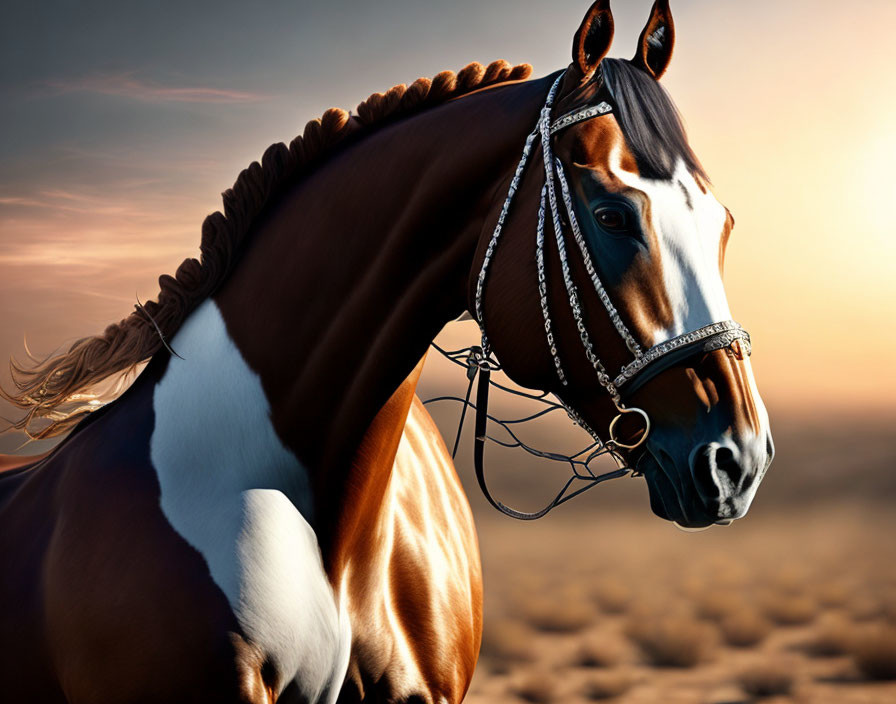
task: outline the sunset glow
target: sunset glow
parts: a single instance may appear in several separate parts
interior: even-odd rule
[[[225,10],[215,40],[189,35],[189,23],[158,46],[141,35],[131,47],[125,37],[108,44],[87,26],[82,41],[96,44],[82,61],[71,64],[64,53],[36,58],[55,39],[38,23],[23,20],[22,52],[4,46],[4,108],[0,174],[0,356],[21,355],[23,335],[37,353],[48,353],[64,341],[99,332],[157,293],[156,278],[197,252],[201,219],[219,206],[218,194],[273,141],[287,141],[331,104],[349,108],[374,91],[476,60],[530,61],[539,76],[568,64],[570,35],[581,17],[582,2],[564,2],[558,10],[537,4],[461,2],[450,6],[398,4],[381,15],[338,3],[314,12],[281,9],[277,36],[263,36],[249,8]],[[753,335],[756,378],[771,406],[818,410],[825,406],[891,405],[896,387],[888,352],[861,354],[858,348],[887,351],[896,347],[896,229],[891,210],[896,199],[896,87],[891,58],[896,5],[888,0],[867,0],[851,4],[848,20],[833,20],[834,2],[725,3],[697,0],[673,3],[678,35],[676,53],[665,83],[684,115],[694,147],[713,179],[715,193],[737,219],[725,267],[731,310]],[[629,56],[650,2],[618,3],[615,55]],[[361,35],[390,50],[368,55],[353,43]],[[448,333],[469,342],[470,325]]]

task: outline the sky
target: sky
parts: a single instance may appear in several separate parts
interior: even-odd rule
[[[220,192],[273,141],[288,141],[329,106],[352,108],[372,92],[477,61],[531,62],[538,77],[568,64],[571,40],[588,3],[460,0],[451,3],[387,0],[376,2],[118,2],[7,3],[0,39],[0,357],[21,356],[25,335],[32,351],[43,354],[127,316],[136,300],[155,297],[159,273],[171,273],[184,257],[196,255],[202,218],[220,207]],[[896,236],[892,211],[896,196],[896,52],[892,38],[896,9],[893,0],[798,0],[776,1],[672,0],[678,43],[664,81],[684,116],[695,151],[709,171],[717,197],[734,213],[737,222],[726,260],[726,285],[734,316],[751,331],[758,385],[771,408],[831,413],[839,409],[893,408],[896,380],[891,361],[896,340]],[[614,55],[629,57],[650,9],[650,0],[616,0]],[[472,342],[469,325],[448,334]]]

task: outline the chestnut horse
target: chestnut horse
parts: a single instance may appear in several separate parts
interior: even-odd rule
[[[614,28],[607,1],[591,6],[573,40],[573,63],[563,72],[528,82],[528,66],[476,65],[371,96],[354,115],[331,109],[288,146],[274,145],[224,195],[224,210],[203,223],[201,256],[160,279],[161,295],[115,326],[32,368],[16,368],[13,401],[28,412],[18,426],[42,437],[74,429],[49,455],[0,474],[0,680],[10,702],[458,702],[466,691],[476,661],[481,630],[481,572],[470,511],[440,436],[413,393],[422,357],[444,323],[472,311],[509,376],[524,386],[554,392],[584,426],[605,431],[620,410],[639,409],[651,427],[626,430],[632,449],[618,454],[646,477],[654,512],[686,526],[702,526],[743,516],[772,457],[768,420],[753,379],[744,332],[726,345],[690,347],[730,319],[720,272],[733,219],[712,195],[670,100],[657,82],[669,62],[675,33],[667,2],[657,0],[632,61],[605,59]],[[94,412],[78,403],[95,384],[148,359],[148,365],[123,395]],[[663,367],[622,395],[600,368],[616,373],[643,347],[642,361],[663,353]],[[551,192],[551,211],[537,205],[555,166],[569,177],[568,192]],[[522,146],[544,170],[518,162]],[[566,215],[557,215],[558,193],[569,200]]]

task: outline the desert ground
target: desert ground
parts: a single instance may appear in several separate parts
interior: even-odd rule
[[[479,520],[486,586],[486,626],[480,663],[467,702],[578,702],[608,699],[623,702],[729,703],[755,700],[832,703],[896,701],[896,659],[896,566],[893,561],[894,516],[884,508],[833,507],[764,513],[728,527],[689,535],[635,510],[613,510],[587,515],[552,517],[537,525],[514,524],[496,517]]]
[[[479,665],[466,700],[473,704],[611,701],[630,703],[730,704],[753,701],[834,704],[896,701],[896,414],[884,412],[873,416],[834,408],[806,409],[769,405],[778,454],[747,517],[729,526],[688,534],[651,514],[644,479],[622,478],[589,491],[539,521],[524,523],[502,516],[487,505],[475,483],[470,460],[470,427],[464,432],[457,464],[477,521],[485,579],[485,629]],[[491,447],[486,457],[494,492],[511,505],[528,511],[541,506],[568,471],[516,451]],[[568,449],[583,439],[563,418],[527,430],[528,438],[541,448]],[[458,407],[447,404],[431,409],[446,438],[454,438]],[[458,390],[424,377],[420,396]],[[499,416],[510,417],[521,409],[495,396],[492,407]]]
[[[466,700],[471,703],[611,701],[716,704],[753,701],[822,703],[896,702],[896,478],[896,446],[889,423],[864,419],[786,418],[776,426],[777,458],[746,519],[701,533],[684,533],[650,513],[644,480],[628,478],[594,489],[539,521],[525,524],[496,514],[480,497],[465,458],[458,463],[477,518],[485,577],[485,630],[479,666]],[[512,455],[494,453],[492,469],[505,496],[530,509],[550,492],[543,465],[516,466]],[[865,437],[860,447],[850,443],[855,437]]]

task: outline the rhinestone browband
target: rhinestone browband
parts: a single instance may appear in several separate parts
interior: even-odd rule
[[[551,124],[550,131],[551,135],[563,129],[579,122],[587,120],[594,117],[612,112],[612,108],[607,102],[603,101],[595,105],[580,109],[566,114],[557,119]]]

